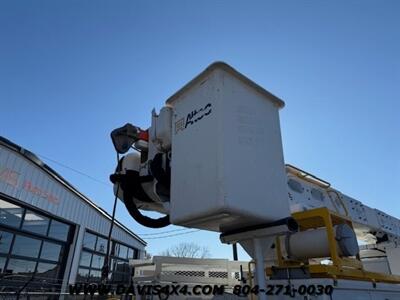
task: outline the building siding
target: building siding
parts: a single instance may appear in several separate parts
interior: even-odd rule
[[[0,145],[0,172],[16,172],[16,186],[4,180],[0,180],[0,192],[59,217],[104,235],[108,235],[110,221],[108,217],[64,186],[53,178],[43,170],[21,155]],[[113,238],[129,244],[138,248],[143,248],[144,245],[124,229],[117,225],[113,230]]]
[[[0,192],[8,196],[42,211],[76,225],[76,230],[73,243],[68,256],[68,263],[64,277],[67,282],[72,283],[75,281],[80,258],[80,254],[84,232],[88,230],[92,231],[104,236],[108,236],[110,225],[110,216],[103,211],[87,198],[81,194],[59,177],[56,173],[48,172],[35,162],[32,161],[25,156],[14,149],[0,143]],[[139,256],[143,258],[144,252],[145,242],[129,230],[117,222],[113,228],[112,238],[117,241],[135,248],[139,250]]]

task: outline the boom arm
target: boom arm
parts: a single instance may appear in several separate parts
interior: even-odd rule
[[[290,205],[292,213],[319,207],[327,207],[333,211],[350,218],[353,222],[358,239],[368,244],[383,243],[392,243],[397,245],[400,240],[400,220],[381,211],[370,207],[357,200],[346,195],[331,187],[329,183],[318,178],[302,170],[290,165],[286,165],[286,170],[288,178],[288,193]]]

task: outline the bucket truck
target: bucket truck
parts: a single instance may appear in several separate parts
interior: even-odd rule
[[[158,113],[154,109],[151,114],[151,126],[145,129],[129,124],[114,130],[111,135],[116,151],[123,155],[111,179],[114,184],[114,192],[124,203],[131,216],[141,224],[153,228],[160,228],[172,224],[218,232],[223,243],[239,243],[255,261],[255,283],[260,290],[257,296],[261,299],[294,299],[311,299],[400,299],[400,251],[398,246],[400,233],[400,220],[340,192],[329,183],[305,171],[284,162],[279,117],[279,110],[284,107],[284,102],[225,63],[215,62],[168,99]],[[142,214],[142,210],[155,211],[165,215],[157,219],[150,218]],[[283,285],[287,291],[269,290],[269,288]],[[319,291],[319,286],[332,286],[332,291]]]

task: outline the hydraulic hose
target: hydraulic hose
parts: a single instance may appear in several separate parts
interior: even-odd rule
[[[134,198],[141,200],[140,195],[143,195],[144,191],[141,185],[142,180],[137,171],[127,170],[125,174],[114,174],[110,176],[110,180],[114,183],[118,183],[123,192],[124,204],[131,216],[140,224],[147,227],[152,228],[160,228],[165,227],[171,224],[169,215],[156,219],[151,218],[143,215],[139,210],[136,205]],[[146,176],[143,180],[149,180]]]
[[[127,191],[123,191],[124,199],[124,203],[128,211],[133,218],[139,223],[144,226],[151,228],[161,228],[170,225],[170,219],[169,215],[156,219],[151,218],[143,215],[139,210],[136,205],[133,199],[133,195],[131,194]]]

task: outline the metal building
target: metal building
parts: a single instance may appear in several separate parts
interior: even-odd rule
[[[107,247],[107,239],[111,217],[102,209],[78,191],[57,173],[45,164],[34,154],[0,136],[0,291],[16,289],[23,287],[28,290],[36,287],[55,290],[66,289],[68,284],[87,281],[94,282],[99,281]],[[126,227],[117,221],[113,229],[111,249],[111,272],[109,278],[112,283],[128,283],[130,276],[129,259],[143,257],[146,243]]]

